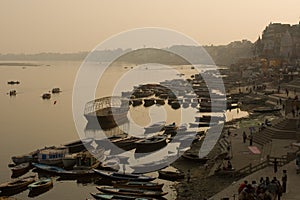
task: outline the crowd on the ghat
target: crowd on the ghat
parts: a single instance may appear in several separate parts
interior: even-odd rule
[[[242,183],[240,185],[238,189],[238,199],[241,200],[276,200],[276,198],[279,200],[281,199],[282,194],[286,192],[287,180],[287,175],[286,170],[283,170],[283,175],[281,179],[281,183],[275,176],[271,181],[269,177],[265,177],[265,178],[261,177],[259,181],[254,180],[250,183],[246,180]]]

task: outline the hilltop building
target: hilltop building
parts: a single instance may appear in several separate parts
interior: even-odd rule
[[[300,54],[300,21],[299,24],[292,25],[288,24],[274,23],[270,23],[265,29],[262,34],[255,43],[254,52],[255,55],[261,58],[272,59],[284,59],[289,63],[295,61],[299,64]]]

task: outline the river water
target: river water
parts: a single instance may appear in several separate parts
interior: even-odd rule
[[[0,142],[0,183],[10,180],[11,172],[7,165],[11,162],[11,156],[23,154],[45,146],[58,145],[71,141],[80,139],[74,123],[72,111],[72,95],[73,87],[77,72],[80,66],[81,62],[68,62],[50,61],[48,62],[32,62],[40,66],[1,66],[0,69]],[[143,77],[133,73],[134,81],[129,82],[124,75],[129,69],[121,68],[123,69],[113,69],[106,74],[98,86],[96,96],[105,96],[110,95],[114,85],[121,76],[124,80],[119,83],[116,92],[126,90],[132,90],[132,86],[145,80],[148,76],[152,77],[153,81],[159,81],[164,77],[170,80],[173,78],[179,77],[178,73],[172,73],[165,71],[154,70]],[[55,181],[53,189],[35,198],[38,199],[83,199],[90,198],[89,192],[96,192],[95,185],[93,184],[80,183],[75,181]],[[131,117],[141,126],[145,126],[152,123],[151,114],[147,114],[140,112],[135,112]],[[42,94],[49,91],[54,87],[58,87],[62,89],[61,93],[53,95],[50,100],[43,100],[41,97]],[[170,109],[165,112],[169,113],[166,122],[170,123],[178,120],[180,109],[175,111]],[[226,113],[227,120],[235,118],[245,117],[247,113],[240,111],[233,110]],[[179,67],[179,71],[189,75],[196,72],[188,68]],[[28,191],[15,195],[16,198],[27,199]],[[176,194],[168,187],[166,190],[170,192],[167,199],[174,199]],[[8,85],[6,81],[16,80],[20,81],[20,85]],[[11,90],[16,90],[18,94],[14,97],[10,97],[7,93]],[[147,108],[146,113],[154,112],[157,110],[151,108]],[[140,70],[150,70],[145,67]],[[124,81],[130,84],[124,86]],[[166,182],[168,186],[171,183]]]

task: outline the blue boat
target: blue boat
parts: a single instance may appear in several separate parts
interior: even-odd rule
[[[54,166],[46,165],[44,164],[32,163],[33,166],[40,170],[50,173],[55,174],[60,176],[75,177],[86,176],[95,174],[93,170],[66,170],[62,168]]]

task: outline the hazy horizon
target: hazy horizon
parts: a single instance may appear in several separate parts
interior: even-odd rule
[[[175,30],[192,38],[201,45],[225,45],[231,42],[246,39],[254,42],[261,34],[265,27],[271,22],[295,24],[299,24],[299,14],[300,0],[291,0],[276,2],[269,0],[262,1],[256,0],[247,2],[236,0],[221,1],[213,0],[194,0],[186,1],[180,0],[176,1],[172,0],[127,0],[123,1],[113,0],[92,0],[88,1],[74,0],[67,0],[63,1],[53,0],[37,1],[39,0],[26,0],[22,1],[14,0],[2,0],[0,3],[0,23],[1,27],[0,48],[0,54],[6,54],[11,53],[18,54],[23,53],[28,54],[32,54],[44,52],[63,53],[73,53],[89,51],[95,48],[98,44],[115,35],[128,30],[146,27],[158,27]]]

